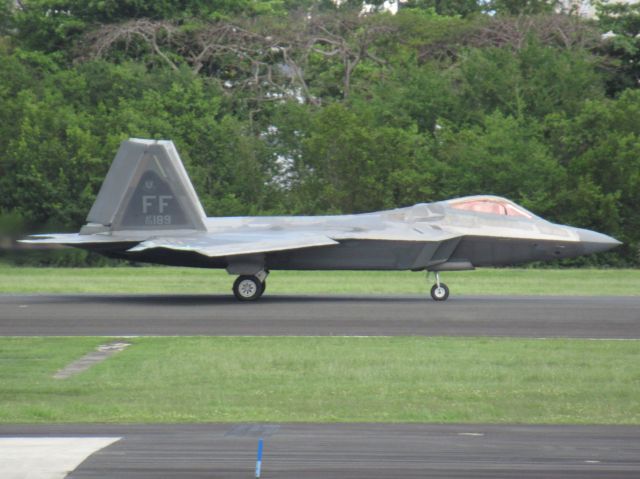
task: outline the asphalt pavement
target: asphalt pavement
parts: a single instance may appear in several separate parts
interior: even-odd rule
[[[618,426],[542,426],[474,425],[374,424],[241,424],[196,424],[192,425],[46,425],[0,426],[0,437],[121,437],[115,443],[91,455],[69,475],[69,479],[128,478],[253,478],[258,438],[265,439],[261,478],[323,478],[535,478],[640,478],[640,427]]]
[[[146,335],[296,335],[304,336],[357,335],[485,336],[550,338],[554,337],[640,339],[640,297],[591,297],[533,296],[453,297],[443,303],[417,296],[359,297],[335,296],[266,296],[254,303],[240,303],[231,296],[195,295],[0,295],[0,336],[42,335],[84,335],[113,336]]]

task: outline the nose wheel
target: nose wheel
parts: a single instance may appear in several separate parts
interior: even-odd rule
[[[241,301],[254,301],[260,298],[266,289],[266,277],[268,273],[264,272],[261,272],[256,275],[241,275],[234,281],[232,290],[236,298]]]
[[[449,296],[449,290],[448,286],[444,283],[440,282],[439,273],[435,271],[436,284],[433,285],[430,292],[431,296],[434,301],[445,301]]]

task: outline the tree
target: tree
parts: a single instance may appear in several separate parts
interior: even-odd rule
[[[14,2],[10,0],[0,0],[0,37],[9,34],[12,26],[12,21],[14,5]]]
[[[200,78],[168,70],[150,73],[133,65],[112,65],[99,62],[81,65],[77,69],[52,71],[40,82],[31,80],[0,91],[4,98],[0,102],[1,134],[8,140],[0,145],[0,188],[5,193],[0,200],[0,210],[19,212],[27,221],[39,224],[49,223],[56,228],[77,228],[83,223],[120,141],[128,137],[169,138],[175,141],[210,214],[242,214],[255,213],[270,207],[266,173],[268,166],[261,163],[260,144],[240,121],[220,111],[221,96],[217,88]],[[24,76],[17,67],[12,73],[15,81],[31,77],[37,70],[14,57],[14,64],[26,70]],[[128,88],[132,84],[138,88]]]
[[[560,4],[560,0],[489,0],[485,5],[485,11],[499,15],[510,15],[514,16],[521,15],[528,15],[553,12]]]
[[[515,51],[505,48],[469,49],[461,59],[458,77],[460,82],[460,92],[470,109],[482,105],[484,111],[489,112],[498,109],[506,114],[519,117],[530,116],[540,119],[553,112],[564,111],[570,114],[578,113],[585,98],[601,98],[604,94],[604,89],[597,71],[595,60],[586,50],[561,50],[543,46],[534,40],[529,42],[519,50]]]
[[[306,205],[306,213],[346,212],[344,213],[371,211],[424,200],[432,197],[428,169],[423,167],[426,159],[424,141],[414,128],[409,130],[385,126],[376,126],[363,120],[363,112],[354,112],[337,102],[318,111],[301,141],[302,149],[298,164],[293,165],[298,179],[292,190],[292,194],[300,198],[299,203]]]
[[[640,197],[640,90],[627,90],[617,100],[605,99],[587,101],[583,110],[575,117],[560,114],[551,116],[547,120],[547,134],[556,156],[566,167],[568,174],[565,189],[565,207],[559,219],[613,234],[625,243],[621,252],[630,260],[637,260],[640,246],[640,213],[638,207]]]
[[[640,82],[640,4],[621,2],[610,3],[598,2],[596,8],[598,19],[598,24],[602,33],[607,35],[607,39],[601,47],[602,51],[609,56],[610,60],[608,66],[610,70],[608,81],[610,95],[614,95],[628,88],[636,88]]]
[[[496,112],[485,117],[482,125],[473,126],[457,131],[446,125],[437,133],[434,154],[441,166],[439,177],[439,192],[443,198],[476,194],[493,194],[506,197],[541,215],[553,215],[558,206],[557,195],[561,191],[566,178],[564,169],[555,160],[543,142],[540,127],[535,121],[521,119]]]
[[[234,16],[252,17],[258,15],[285,15],[282,0],[216,0],[212,1],[194,0],[165,0],[159,1],[137,0],[21,0],[13,14],[13,18],[17,32],[16,39],[21,46],[46,52],[63,51],[70,53],[76,43],[82,35],[96,26],[143,19],[148,19],[153,21],[199,19],[212,20]]]
[[[458,15],[464,17],[479,13],[481,9],[480,3],[476,0],[409,0],[400,5],[402,9],[422,9],[435,11],[438,15],[453,16],[457,16]]]

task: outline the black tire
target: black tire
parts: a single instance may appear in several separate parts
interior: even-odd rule
[[[240,301],[253,301],[260,298],[264,291],[263,285],[256,276],[248,275],[241,275],[234,281],[233,288],[233,292],[236,298]]]
[[[447,285],[443,283],[440,283],[440,290],[435,283],[431,289],[431,296],[434,301],[445,301],[449,296],[449,289]]]
[[[260,294],[264,294],[265,290],[266,292],[266,287],[267,285],[266,280],[261,283],[262,287],[262,293]]]

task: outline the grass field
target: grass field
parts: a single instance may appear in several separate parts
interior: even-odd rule
[[[234,278],[224,271],[183,268],[157,267],[75,268],[21,268],[0,265],[0,293],[164,293],[168,294],[189,293],[229,293]],[[640,295],[640,270],[534,269],[480,269],[468,272],[443,273],[442,278],[450,287],[453,295],[475,294],[520,295]],[[401,272],[313,272],[275,271],[268,278],[268,294],[303,293],[336,294],[426,294],[434,281],[426,282],[424,273]]]
[[[453,338],[338,338],[229,337],[133,338],[131,347],[81,374],[65,380],[52,379],[53,373],[107,340],[103,338],[0,338],[0,423],[46,422],[102,422],[299,421],[328,422],[350,421],[397,422],[548,423],[640,424],[640,342],[628,341],[467,339]]]

